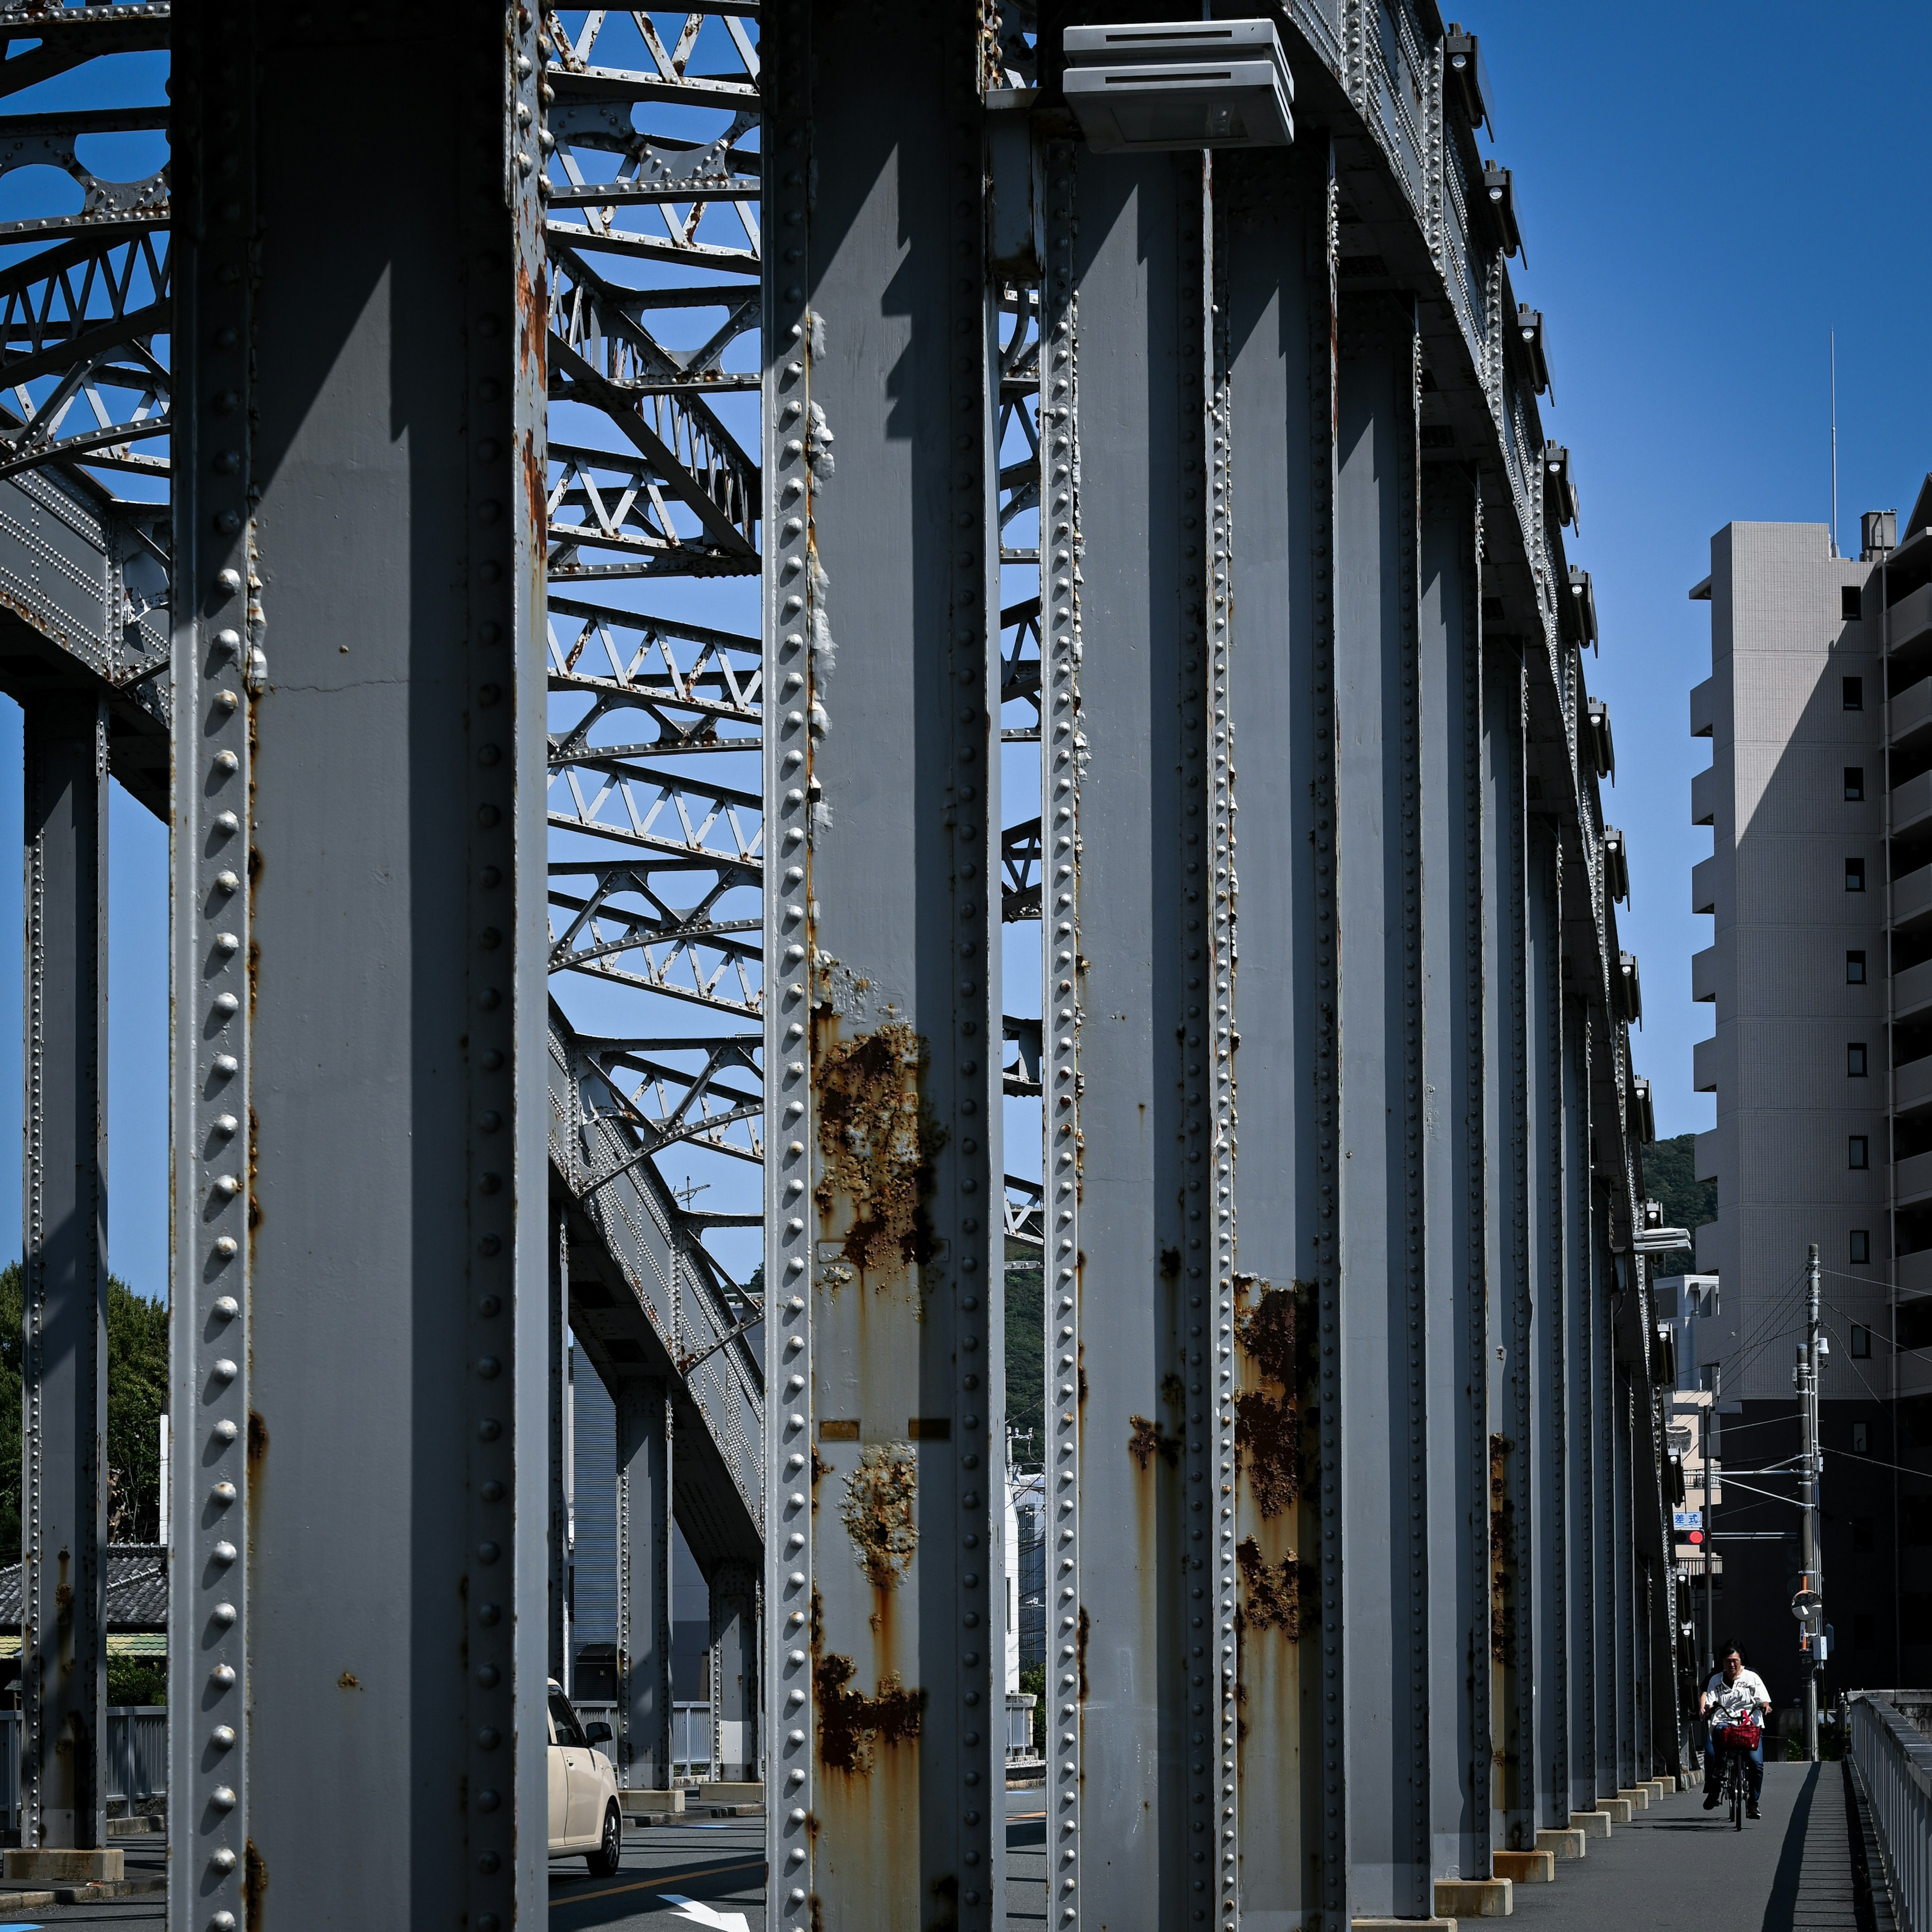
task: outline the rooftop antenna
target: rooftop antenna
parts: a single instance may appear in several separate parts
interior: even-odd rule
[[[1838,513],[1838,446],[1835,392],[1835,328],[1830,334],[1832,501],[1830,556],[1835,560],[1840,556],[1836,536]]]

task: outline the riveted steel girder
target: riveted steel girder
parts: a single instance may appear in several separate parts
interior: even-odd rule
[[[534,119],[538,50],[530,12],[428,4],[355,24],[328,11],[194,4],[177,13],[172,89],[178,190],[173,610],[172,987],[174,1562],[171,1609],[170,1919],[183,1924],[369,1923],[460,1914],[477,1928],[526,1923],[543,1910],[548,1304],[543,574],[544,267],[532,164],[508,133]],[[352,62],[384,141],[316,145]],[[318,1808],[312,1768],[322,1760],[357,1766]],[[424,98],[411,78],[431,49],[449,83]]]

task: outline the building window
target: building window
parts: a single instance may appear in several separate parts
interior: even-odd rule
[[[1842,698],[1843,709],[1849,712],[1863,710],[1862,681],[1862,676],[1846,676],[1842,679]]]
[[[1856,1516],[1852,1519],[1852,1546],[1855,1550],[1869,1550],[1874,1547],[1872,1519],[1868,1516]]]
[[[1869,1168],[1869,1137],[1865,1136],[1852,1136],[1849,1137],[1849,1166],[1853,1169],[1864,1169]]]
[[[1866,983],[1866,954],[1862,950],[1847,951],[1845,956],[1846,980],[1847,984],[1862,985]]]
[[[1870,1235],[1868,1229],[1853,1229],[1850,1232],[1849,1260],[1852,1264],[1868,1264],[1870,1262]]]
[[[1864,797],[1863,767],[1857,766],[1844,767],[1844,798],[1847,802],[1862,802]]]
[[[1870,1330],[1868,1326],[1854,1323],[1851,1328],[1851,1353],[1855,1358],[1866,1359],[1870,1356]]]
[[[1861,1650],[1869,1650],[1875,1646],[1875,1618],[1871,1613],[1856,1613],[1853,1619],[1854,1648]]]
[[[1862,616],[1862,587],[1857,585],[1841,586],[1841,616],[1847,621],[1857,621]]]
[[[1845,862],[1845,890],[1849,892],[1862,892],[1865,889],[1865,862],[1861,858],[1848,858]]]
[[[1852,1425],[1852,1449],[1853,1453],[1862,1454],[1869,1454],[1869,1424],[1862,1421],[1855,1421]]]
[[[1847,1072],[1849,1077],[1865,1077],[1868,1074],[1868,1056],[1866,1042],[1848,1042],[1847,1051]]]

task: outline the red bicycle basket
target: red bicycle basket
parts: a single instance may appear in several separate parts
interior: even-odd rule
[[[1725,1747],[1746,1750],[1754,1749],[1759,1743],[1760,1735],[1760,1727],[1754,1723],[1745,1723],[1726,1727],[1719,1733],[1719,1742]]]

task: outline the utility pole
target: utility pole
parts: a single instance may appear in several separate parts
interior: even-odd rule
[[[1703,1430],[1702,1456],[1702,1527],[1705,1582],[1705,1679],[1715,1670],[1713,1599],[1714,1584],[1714,1539],[1715,1481],[1714,1460],[1715,1405],[1718,1397],[1714,1372],[1712,1401],[1700,1411]]]
[[[1802,1570],[1799,1605],[1804,1676],[1804,1724],[1806,1759],[1812,1763],[1818,1761],[1817,1666],[1823,1627],[1816,1521],[1818,1481],[1817,1408],[1820,1355],[1820,1265],[1818,1246],[1810,1246],[1807,1270],[1806,1336],[1800,1348],[1796,1375],[1802,1432],[1801,1462]]]

